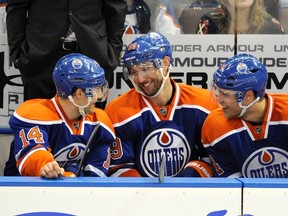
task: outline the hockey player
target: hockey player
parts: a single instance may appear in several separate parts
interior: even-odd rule
[[[130,79],[134,88],[116,98],[107,105],[106,111],[112,121],[116,134],[116,141],[111,148],[111,164],[109,174],[112,176],[130,176],[155,177],[159,176],[160,164],[163,162],[165,168],[164,172],[165,176],[193,176],[210,177],[212,174],[210,166],[206,162],[207,156],[200,139],[202,125],[206,117],[215,106],[210,99],[210,95],[208,90],[177,83],[168,77],[172,66],[172,51],[171,46],[167,39],[161,34],[153,32],[136,38],[127,48],[123,58],[125,67],[124,76]]]
[[[51,99],[34,99],[24,102],[14,113],[10,118],[9,123],[14,135],[14,151],[9,155],[13,155],[6,164],[5,172],[9,174],[9,168],[13,169],[10,162],[16,159],[16,166],[22,176],[41,176],[47,178],[71,177],[75,176],[82,170],[79,164],[84,154],[88,139],[96,124],[100,123],[98,130],[83,162],[83,170],[79,176],[86,176],[105,177],[107,173],[110,161],[109,147],[115,138],[114,130],[110,120],[104,111],[94,107],[95,101],[100,101],[105,99],[107,87],[107,83],[105,80],[104,71],[97,62],[81,54],[76,54],[72,53],[61,58],[57,63],[54,70],[53,75],[54,82],[57,90],[57,95]]]
[[[253,56],[248,54],[238,54],[225,62],[213,75],[213,88],[215,93],[215,97],[222,107],[212,111],[205,121],[202,131],[202,139],[204,146],[209,154],[212,163],[214,167],[216,176],[223,177],[240,177],[263,178],[288,178],[288,114],[287,110],[288,104],[288,95],[284,94],[265,94],[265,90],[268,77],[267,71],[264,65],[257,59]]]

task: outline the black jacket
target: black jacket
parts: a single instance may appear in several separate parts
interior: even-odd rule
[[[127,7],[126,0],[9,0],[7,7],[7,33],[11,59],[15,63],[22,64],[23,67],[39,67],[41,63],[49,61],[61,48],[63,40],[71,23],[82,53],[98,61],[104,69],[106,73],[106,78],[111,76],[114,69],[118,66],[119,62],[120,53],[122,49],[122,37],[124,30],[124,24],[126,8]]]

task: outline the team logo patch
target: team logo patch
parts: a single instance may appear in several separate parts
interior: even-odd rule
[[[83,65],[83,62],[79,59],[74,59],[72,62],[72,67],[76,69],[80,69]]]
[[[246,64],[244,63],[239,63],[236,68],[237,72],[242,73],[246,73],[248,70],[248,68]]]
[[[58,162],[61,167],[64,167],[67,162],[69,162],[81,160],[85,151],[86,145],[81,143],[73,143],[61,149],[56,153],[54,155],[55,160]]]
[[[159,168],[161,163],[161,158],[163,154],[166,164],[165,176],[174,176],[185,166],[189,159],[191,152],[189,144],[184,135],[180,132],[174,129],[168,128],[161,128],[163,129],[156,130],[149,134],[143,143],[141,151],[141,155],[140,162],[143,169],[147,176],[153,177],[157,177],[159,172]]]
[[[248,157],[242,167],[242,173],[244,177],[251,178],[287,178],[288,176],[288,153],[285,151],[281,149],[273,147],[269,147],[267,148],[263,148],[256,151]]]

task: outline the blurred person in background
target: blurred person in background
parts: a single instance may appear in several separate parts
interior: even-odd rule
[[[262,0],[219,0],[219,6],[214,10],[202,16],[197,26],[196,33],[199,34],[260,34],[284,34],[284,30],[278,20],[267,13],[264,6]]]
[[[192,4],[186,7],[182,10],[180,15],[179,18],[179,22],[181,26],[181,33],[184,34],[195,34],[195,30],[200,18],[205,14],[217,8],[218,4],[218,0],[197,0],[193,2],[192,3]]]
[[[278,14],[279,16],[279,0],[263,0],[265,9],[266,9],[267,13],[268,13],[274,17],[278,20],[279,19]]]
[[[178,22],[178,18],[176,17],[175,10],[174,6],[170,0],[150,0],[151,18],[152,22],[151,23],[151,28],[153,32],[159,32],[165,35],[178,35],[181,33],[180,30],[180,26]]]
[[[144,34],[148,33],[151,29],[150,20],[151,15],[149,6],[148,6],[144,0],[127,0],[127,6],[125,21],[125,33],[123,34]]]
[[[180,27],[178,24],[177,20],[172,3],[168,0],[128,0],[127,3],[128,7],[127,8],[125,23],[125,34],[145,34],[152,31],[161,33],[166,35],[167,34],[175,35],[180,34]]]

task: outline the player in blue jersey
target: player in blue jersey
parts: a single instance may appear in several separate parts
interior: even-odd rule
[[[109,103],[105,111],[107,112],[114,126],[116,134],[116,141],[111,148],[111,164],[109,172],[111,176],[128,176],[157,177],[159,174],[160,166],[163,162],[165,169],[163,169],[165,176],[195,176],[209,177],[213,174],[208,162],[209,160],[201,142],[201,131],[203,122],[212,109],[216,107],[210,99],[210,94],[208,90],[177,83],[168,77],[172,66],[172,51],[171,46],[167,39],[161,34],[152,32],[148,34],[138,37],[128,46],[123,58],[125,67],[124,76],[132,82],[134,88],[123,94]]]
[[[41,176],[47,178],[72,177],[77,175],[84,176],[94,176],[98,177],[106,176],[109,167],[110,159],[110,144],[115,140],[115,134],[111,121],[104,111],[94,107],[96,101],[105,100],[106,93],[108,89],[105,79],[104,71],[96,61],[81,54],[76,54],[72,53],[61,58],[57,63],[54,70],[53,75],[54,82],[57,90],[57,95],[51,99],[34,99],[26,101],[18,108],[10,118],[9,123],[14,135],[13,147],[14,151],[10,153],[11,156],[6,164],[5,170],[6,176],[13,172],[9,169],[13,169],[16,166],[21,176]],[[83,162],[80,161],[84,155],[87,143],[91,133],[97,124],[98,128]],[[12,165],[16,158],[16,164]],[[80,162],[84,165],[80,167]]]
[[[258,59],[251,55],[245,54],[239,54],[227,60],[213,75],[213,91],[216,99],[220,104],[221,108],[212,111],[205,121],[202,132],[202,140],[212,162],[216,176],[223,177],[240,177],[263,178],[288,178],[288,114],[287,110],[288,104],[288,94],[269,94],[265,93],[268,76],[266,68]]]

